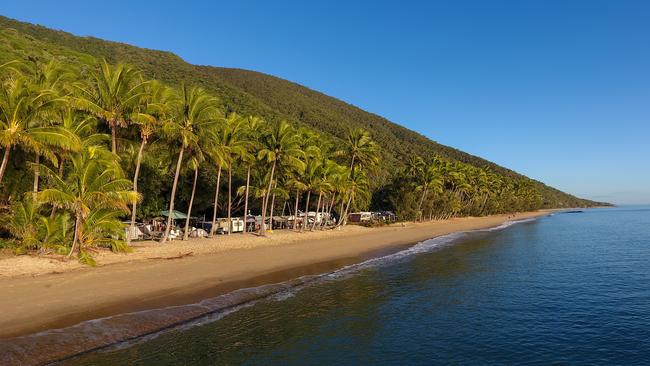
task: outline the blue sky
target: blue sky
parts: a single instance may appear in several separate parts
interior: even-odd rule
[[[100,2],[78,1],[5,1],[0,4],[0,14],[70,32],[175,52],[190,63],[251,69],[283,77],[341,99],[417,131],[437,141],[483,157],[571,193],[584,197],[620,203],[650,203],[650,2],[644,1],[477,1],[285,1],[176,1],[170,2],[122,1]]]

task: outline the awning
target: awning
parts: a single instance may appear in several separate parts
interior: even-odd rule
[[[174,209],[172,216],[172,218],[176,220],[179,219],[186,219],[187,217],[187,215],[179,211],[175,210]],[[161,212],[162,215],[166,217],[169,217],[169,211],[167,210],[165,210]]]

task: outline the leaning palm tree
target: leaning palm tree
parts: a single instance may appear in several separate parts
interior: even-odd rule
[[[170,141],[179,148],[168,212],[169,214],[165,231],[160,242],[164,243],[168,238],[171,227],[174,208],[176,189],[185,151],[189,149],[200,151],[201,139],[212,135],[211,131],[215,128],[218,115],[217,99],[208,94],[205,90],[199,87],[188,88],[184,83],[171,103],[171,119],[164,124],[163,132]]]
[[[113,66],[103,60],[91,76],[92,81],[87,85],[75,84],[77,94],[72,100],[76,106],[92,114],[109,127],[111,131],[111,151],[117,154],[117,129],[127,127],[130,123],[130,115],[142,96],[145,83],[140,80],[140,74],[136,69],[121,63]]]
[[[70,212],[75,217],[74,236],[68,258],[78,249],[79,259],[92,265],[92,259],[86,254],[86,247],[101,240],[112,242],[113,249],[126,249],[119,239],[114,239],[116,225],[121,225],[116,214],[128,212],[128,204],[138,199],[137,193],[131,190],[131,182],[124,177],[116,156],[100,146],[90,146],[83,149],[79,152],[71,155],[68,172],[64,178],[60,176],[46,165],[41,165],[41,169],[46,172],[49,182],[51,186],[37,193],[37,199]],[[112,229],[105,235],[100,235],[91,228],[98,225],[88,225],[88,219],[96,216],[98,212],[105,213],[113,218]]]
[[[61,100],[50,90],[35,90],[31,88],[27,79],[20,74],[5,81],[0,89],[0,147],[4,148],[3,158],[0,167],[0,182],[1,184],[7,168],[11,150],[18,145],[24,150],[34,152],[56,163],[56,156],[50,151],[49,147],[56,147],[69,150],[79,150],[79,139],[72,133],[58,126],[34,126],[33,122],[39,120],[50,108],[54,108]]]
[[[263,138],[262,147],[258,153],[258,159],[263,161],[271,165],[266,192],[263,199],[262,210],[262,220],[260,230],[260,235],[264,236],[266,233],[265,223],[267,206],[274,181],[276,168],[280,165],[289,166],[302,166],[304,163],[299,159],[303,152],[299,146],[298,136],[294,132],[290,125],[286,121],[282,121],[269,132]]]
[[[187,240],[189,236],[189,227],[193,205],[196,189],[198,179],[198,175],[199,167],[202,158],[201,154],[197,154],[196,156],[192,156],[189,160],[189,166],[193,173],[193,182],[191,194],[187,212],[186,216],[186,220],[184,228],[184,233],[183,240]]]
[[[367,176],[362,172],[356,175],[352,178],[348,179],[347,183],[346,192],[346,202],[339,225],[345,225],[347,222],[347,217],[350,211],[350,208],[358,203],[359,200],[364,199],[364,200],[368,199],[370,195],[369,184]]]
[[[137,154],[135,170],[133,178],[133,190],[138,193],[138,179],[144,150],[149,141],[154,134],[161,126],[168,116],[169,112],[169,102],[171,95],[171,89],[156,80],[146,86],[145,93],[139,104],[138,108],[131,117],[131,120],[138,126],[141,140],[140,146]],[[130,242],[131,237],[130,233],[134,231],[137,211],[137,202],[133,202],[129,234],[126,241]]]

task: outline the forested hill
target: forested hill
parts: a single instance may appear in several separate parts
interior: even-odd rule
[[[272,123],[284,119],[299,125],[308,126],[321,133],[341,139],[349,128],[362,127],[372,132],[372,137],[380,144],[384,171],[393,171],[415,154],[426,158],[436,155],[489,169],[496,173],[521,179],[528,179],[510,170],[483,159],[440,144],[377,115],[365,111],[339,100],[297,84],[269,75],[247,70],[191,65],[173,53],[140,48],[122,43],[112,42],[90,37],[81,37],[0,16],[0,63],[15,59],[44,58],[56,58],[81,70],[87,69],[103,58],[112,63],[125,62],[142,70],[145,75],[176,86],[181,82],[200,85],[218,97],[226,110],[235,111],[242,115],[260,115]],[[575,205],[590,205],[594,202],[581,200],[538,182],[532,181],[542,194],[546,202],[564,206]]]

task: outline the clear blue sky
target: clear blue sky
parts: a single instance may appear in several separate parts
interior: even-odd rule
[[[483,157],[579,196],[619,203],[650,203],[650,1],[497,1],[320,1],[169,1],[103,1],[2,1],[0,14],[81,35],[89,35],[145,47],[172,51],[191,63],[251,69],[283,77],[341,99],[417,131],[437,141]]]

